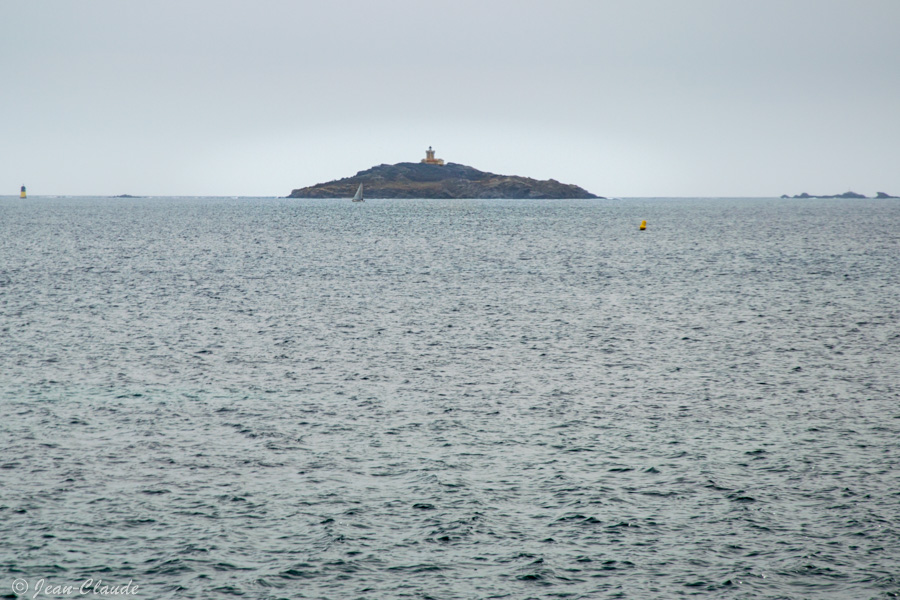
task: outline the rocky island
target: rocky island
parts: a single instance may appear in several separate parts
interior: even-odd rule
[[[868,196],[850,191],[841,194],[831,195],[811,195],[805,192],[798,195],[790,196],[785,194],[780,197],[783,199],[835,199],[839,198],[846,199],[866,199]],[[894,198],[896,197],[883,192],[878,192],[876,197],[877,199]]]
[[[429,147],[426,158],[417,163],[405,162],[392,165],[382,164],[360,172],[353,176],[291,191],[290,198],[351,198],[359,185],[363,184],[366,198],[429,199],[586,199],[599,197],[575,185],[561,183],[555,180],[536,180],[528,177],[499,175],[482,171],[462,164],[448,163],[434,157],[434,151]]]

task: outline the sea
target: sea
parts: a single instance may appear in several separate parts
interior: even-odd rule
[[[900,598],[900,200],[709,198],[577,200],[301,200],[278,198],[185,198],[2,197],[0,211],[0,598],[120,597],[152,599],[671,599],[675,598],[852,600]]]

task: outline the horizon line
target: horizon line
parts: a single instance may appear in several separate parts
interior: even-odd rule
[[[801,200],[824,199],[855,199],[853,198],[841,198],[834,195],[825,196],[809,195],[807,197],[781,195],[663,195],[653,195],[631,196],[627,195],[605,196],[600,196],[593,198],[439,198],[372,198],[382,200],[545,200],[606,200],[629,199],[791,199]],[[261,198],[303,200],[333,200],[342,198],[292,198],[288,195],[200,194],[150,194],[144,195],[70,194],[49,193],[45,194],[28,194],[27,198],[99,198],[129,200],[135,200],[157,198],[218,198],[241,199],[256,199]],[[22,200],[18,194],[0,194],[0,198]],[[880,199],[876,196],[867,196],[863,195],[863,199]],[[889,195],[887,199],[896,199],[900,197]]]

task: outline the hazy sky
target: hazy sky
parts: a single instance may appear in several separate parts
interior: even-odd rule
[[[557,179],[605,196],[737,196],[884,191],[900,195],[900,0],[443,0],[150,0],[0,0],[0,195],[16,194],[23,183],[31,194],[236,195],[284,196],[295,188],[354,174],[376,164],[419,160],[431,144],[443,159],[498,173]]]

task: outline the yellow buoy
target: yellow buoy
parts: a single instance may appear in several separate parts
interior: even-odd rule
[[[640,225],[639,230],[645,230],[646,228],[647,223],[646,220],[642,220],[641,224]]]
[[[26,198],[26,188],[24,185],[22,187],[21,185],[20,198]]]

